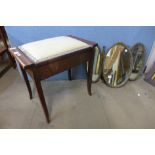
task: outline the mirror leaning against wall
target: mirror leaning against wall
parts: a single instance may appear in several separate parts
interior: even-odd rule
[[[133,64],[132,73],[129,79],[129,80],[133,81],[139,78],[140,74],[142,74],[144,66],[144,60],[146,51],[145,47],[142,43],[138,43],[134,45],[131,49],[132,54],[133,58]]]
[[[93,67],[92,82],[94,83],[99,81],[101,77],[102,71],[102,67],[104,59],[104,51],[101,52],[101,50],[99,46],[98,46],[96,47],[95,48],[94,60]]]
[[[124,43],[119,42],[112,46],[108,51],[105,57],[105,59],[103,67],[103,71],[102,75],[104,80],[107,85],[114,88],[116,87],[120,87],[124,85],[128,80],[131,74],[132,70],[133,61],[131,51]]]

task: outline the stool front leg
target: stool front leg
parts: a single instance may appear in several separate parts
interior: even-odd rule
[[[36,85],[38,95],[43,109],[47,122],[48,123],[50,123],[50,119],[48,110],[45,99],[42,88],[41,83],[42,82],[38,79],[36,78],[38,77],[34,77],[35,87]]]

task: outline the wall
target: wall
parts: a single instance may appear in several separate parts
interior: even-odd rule
[[[63,26],[59,27],[60,26],[54,26],[40,27],[30,26],[16,27],[18,26],[12,27],[8,27],[7,25],[6,29],[12,46],[17,46],[26,43],[41,39],[58,36],[65,35],[69,35],[69,34],[85,38],[86,39],[94,41],[98,43],[101,47],[105,45],[106,49],[110,48],[111,46],[117,42],[123,42],[130,46],[132,46],[136,43],[138,42],[142,42],[145,46],[147,50],[146,56],[146,60],[151,50],[152,45],[154,40],[155,40],[155,27],[125,27],[117,26],[119,27],[109,26],[99,26],[101,27],[95,26],[91,26],[71,27],[67,26],[67,27]],[[83,66],[81,66],[74,69],[73,70],[73,74],[74,78],[84,78],[85,74]],[[66,71],[52,78],[53,79],[66,79],[67,77]]]

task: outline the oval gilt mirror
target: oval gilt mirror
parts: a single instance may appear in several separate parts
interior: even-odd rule
[[[130,77],[130,81],[131,79],[132,81],[138,79],[138,78],[142,72],[144,65],[144,64],[145,48],[143,44],[139,43],[135,44],[131,49],[131,50],[133,58],[133,64],[132,73]]]
[[[128,80],[131,74],[132,70],[132,55],[130,50],[125,44],[121,43],[116,43],[118,44],[113,45],[108,51],[106,55],[105,60],[103,67],[103,77],[106,84],[111,87],[120,87],[125,84]]]
[[[92,78],[92,82],[98,82],[101,76],[102,69],[103,57],[104,54],[100,52],[102,51],[100,49],[97,45],[97,47],[95,47],[95,53],[94,57],[93,70]]]

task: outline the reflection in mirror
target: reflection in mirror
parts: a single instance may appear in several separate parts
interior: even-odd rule
[[[135,80],[139,77],[142,72],[144,65],[144,64],[145,48],[143,44],[139,43],[135,44],[131,49],[131,50],[133,58],[133,64],[132,73],[130,77],[130,80]]]
[[[103,53],[101,53],[100,48],[98,46],[96,47],[95,48],[94,60],[93,67],[92,82],[98,82],[101,76],[101,70],[102,72],[101,68],[102,70],[103,57]]]
[[[107,53],[106,56],[104,63],[103,70],[103,77],[106,84],[111,87],[119,87],[125,84],[128,80],[131,74],[132,68],[132,55],[130,50],[125,44],[121,43],[116,43],[118,44],[113,45]]]
[[[155,80],[155,73],[154,73],[151,78],[153,80]]]
[[[155,61],[154,63],[149,71],[150,72],[145,73],[144,80],[154,86],[155,86]]]

